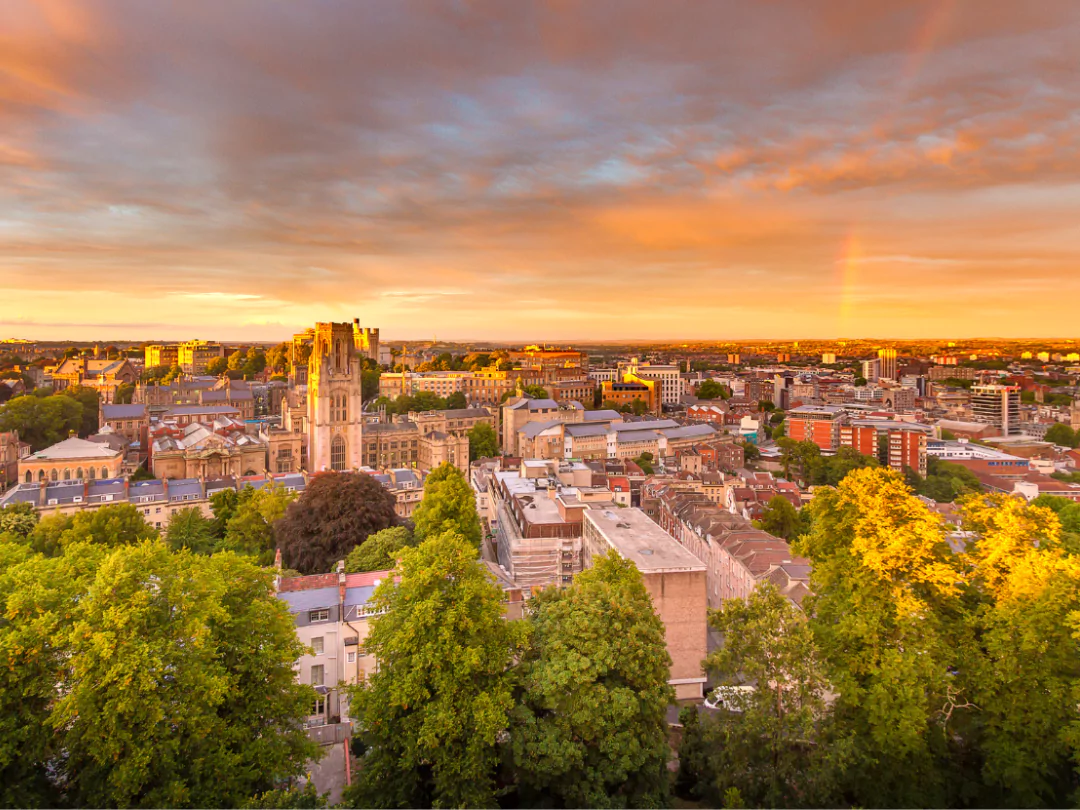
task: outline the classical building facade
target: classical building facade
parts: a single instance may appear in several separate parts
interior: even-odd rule
[[[362,451],[362,354],[357,348],[353,323],[316,323],[308,366],[308,470],[312,472],[327,470],[352,470],[363,466]]]

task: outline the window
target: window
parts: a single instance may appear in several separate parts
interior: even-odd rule
[[[107,479],[108,477],[108,471],[106,467],[102,467],[101,470],[101,478],[103,479]]]
[[[325,710],[325,699],[319,698],[315,701],[312,715],[320,715],[324,714]]]
[[[25,477],[25,483],[29,484],[32,483],[32,473],[31,471],[27,471]]]
[[[55,483],[58,479],[57,471],[54,469],[50,471],[50,480]]]
[[[324,652],[324,637],[316,637],[312,639],[311,645],[315,655],[322,655]]]
[[[83,469],[79,466],[76,471],[76,479],[81,480],[83,477]]]
[[[335,436],[331,443],[331,469],[339,471],[346,469],[346,444],[344,439],[340,436]]]
[[[347,663],[355,663],[356,659],[356,652],[348,652],[347,657]]]
[[[311,686],[324,686],[324,665],[315,665],[311,667]]]
[[[309,611],[309,622],[314,623],[328,621],[329,619],[329,609],[326,608]]]
[[[70,471],[69,469],[65,468],[63,472],[63,480],[67,481],[70,480],[71,476]]]
[[[91,467],[88,470],[88,475],[89,479],[94,480],[96,476],[95,475],[95,468]]]

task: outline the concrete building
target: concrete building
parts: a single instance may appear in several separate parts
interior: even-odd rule
[[[683,392],[683,385],[678,365],[663,365],[641,362],[637,357],[627,362],[618,364],[619,377],[625,382],[630,374],[637,381],[644,381],[649,380],[659,383],[659,397],[661,405],[674,405],[680,402]]]
[[[707,604],[705,564],[666,533],[638,508],[587,508],[583,514],[583,567],[591,567],[597,558],[612,552],[634,563],[641,573],[654,608],[664,625],[667,648],[672,661],[669,681],[678,700],[701,699],[706,679],[701,665],[707,653]]]
[[[225,356],[224,348],[220,343],[201,340],[193,340],[179,344],[177,365],[187,374],[204,374],[209,363],[213,360]]]
[[[308,454],[309,471],[316,472],[327,470],[355,470],[363,466],[363,441],[362,355],[358,352],[354,335],[355,323],[316,323],[308,368],[307,402]]]
[[[154,368],[159,366],[170,367],[179,365],[179,347],[175,344],[151,344],[144,347],[144,364],[146,369]]]
[[[824,450],[835,450],[839,445],[839,427],[843,420],[843,409],[838,406],[823,405],[819,406],[804,405],[793,409],[789,412],[787,422],[787,436],[796,441],[812,441]]]
[[[642,402],[646,412],[657,414],[661,412],[662,402],[660,392],[660,382],[654,379],[640,378],[633,374],[626,374],[622,381],[608,382],[601,383],[602,393],[601,397],[604,404],[609,402],[620,407],[629,406],[633,407],[636,401]]]
[[[992,385],[975,385],[972,389],[971,403],[972,417],[975,422],[994,426],[999,430],[1001,436],[1018,435],[1022,432],[1020,420],[1020,388],[1016,386]]]
[[[880,378],[889,379],[894,381],[898,379],[897,366],[897,350],[890,348],[887,348],[878,350],[878,358],[880,362]]]

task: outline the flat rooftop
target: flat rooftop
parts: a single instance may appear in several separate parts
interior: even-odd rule
[[[586,510],[583,518],[593,525],[615,550],[623,557],[633,562],[642,573],[690,572],[707,570],[705,564],[664,531],[642,511],[636,508],[595,508]]]

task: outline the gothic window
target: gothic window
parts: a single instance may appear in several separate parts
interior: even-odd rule
[[[339,415],[340,421],[347,421],[348,418],[347,413],[347,395],[342,393],[340,401],[340,411]]]
[[[67,481],[71,479],[71,474],[69,469],[65,468],[63,474],[63,480]]]
[[[25,477],[25,483],[29,484],[32,483],[32,473],[31,471],[27,471]]]
[[[343,345],[340,339],[335,342],[335,366],[338,373],[342,373],[345,369]]]
[[[95,475],[96,471],[95,468],[91,467],[88,470],[90,480],[94,480],[96,476]]]
[[[42,481],[46,479],[46,474],[44,470],[39,470],[38,473],[38,481]]]
[[[331,443],[331,470],[341,471],[346,469],[346,444],[344,439],[340,436],[335,436]]]
[[[108,471],[106,467],[102,467],[101,472],[101,478],[103,479],[107,479],[108,477]]]
[[[54,469],[50,471],[50,480],[53,482],[57,481],[57,471]]]
[[[78,467],[76,473],[76,479],[80,481],[83,477],[83,471],[81,467]]]

